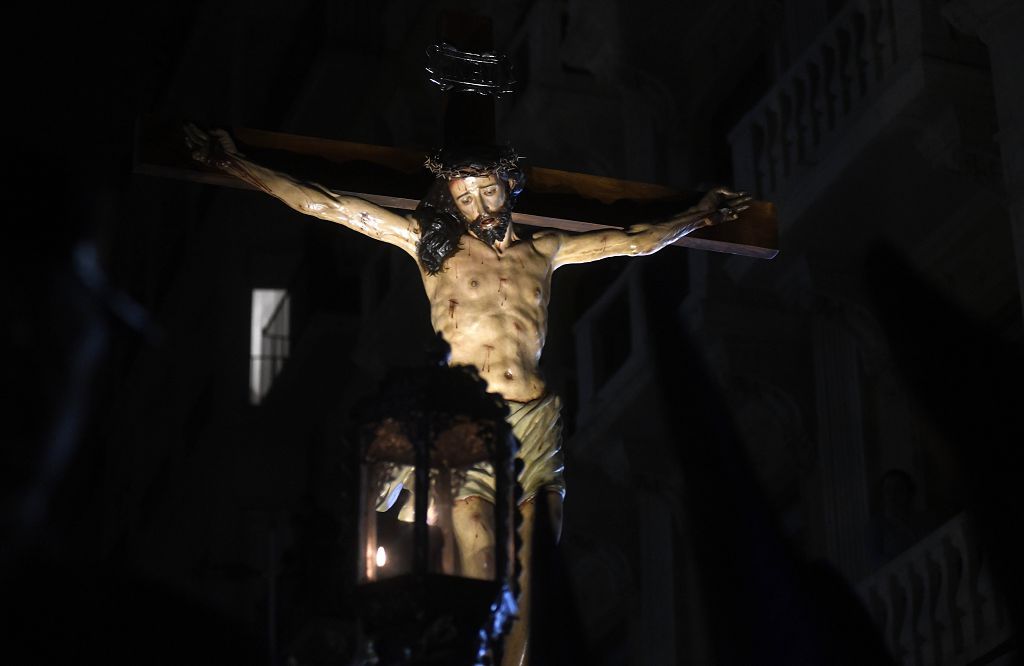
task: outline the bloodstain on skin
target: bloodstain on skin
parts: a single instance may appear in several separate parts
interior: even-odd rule
[[[484,345],[485,353],[485,357],[482,370],[484,372],[490,372],[490,357],[491,353],[494,349],[494,347],[490,345]]]
[[[449,299],[449,315],[450,319],[455,319],[455,312],[457,307],[459,303],[456,299]],[[457,330],[458,324],[455,320],[455,326]]]
[[[499,305],[502,306],[507,302],[507,293],[505,293],[505,289],[507,285],[508,279],[506,278],[499,278],[498,294],[502,296],[502,299]]]

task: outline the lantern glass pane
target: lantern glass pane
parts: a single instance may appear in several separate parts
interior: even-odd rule
[[[442,574],[487,580],[495,580],[494,505],[491,501],[476,501],[471,510],[458,508],[456,499],[474,487],[474,480],[490,475],[488,464],[478,463],[460,467],[438,466],[430,467],[430,483],[426,515],[425,573]],[[401,575],[415,573],[415,470],[410,466],[381,462],[363,462],[363,485],[364,493],[361,538],[362,553],[359,577],[361,581],[381,580]],[[459,547],[460,535],[464,546],[463,553]],[[462,530],[456,534],[457,523]]]

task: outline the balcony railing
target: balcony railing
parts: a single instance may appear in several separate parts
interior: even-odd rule
[[[922,26],[920,0],[851,0],[846,8],[834,18],[807,50],[780,78],[775,86],[743,118],[729,133],[736,186],[754,190],[760,198],[778,199],[781,192],[802,173],[816,166],[836,136],[849,134],[850,126],[872,99],[889,86],[913,57],[919,55]]]
[[[861,597],[881,631],[892,654],[898,662],[910,666],[960,665],[969,664],[1000,646],[1011,637],[1011,624],[990,576],[987,561],[978,547],[968,517],[961,513],[861,583],[858,588]]]

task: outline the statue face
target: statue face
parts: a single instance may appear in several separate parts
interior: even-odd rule
[[[459,211],[467,223],[482,218],[488,218],[498,213],[506,212],[508,201],[508,191],[507,184],[493,174],[476,177],[472,176],[450,179],[449,184],[449,189]]]
[[[492,173],[481,176],[470,176],[451,179],[448,184],[450,192],[458,210],[470,231],[481,240],[492,245],[503,240],[511,221],[511,211],[508,182]]]

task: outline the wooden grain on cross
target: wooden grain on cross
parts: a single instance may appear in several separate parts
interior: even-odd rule
[[[434,178],[423,166],[425,154],[420,151],[242,128],[229,128],[242,153],[261,164],[392,209],[414,210]],[[518,225],[585,231],[600,228],[623,228],[636,223],[659,221],[679,212],[699,199],[700,192],[684,192],[658,185],[526,165],[527,186],[516,205],[512,220]],[[186,146],[181,121],[144,117],[136,125],[135,172],[246,189],[251,187],[234,177],[194,162]],[[677,241],[675,245],[766,259],[773,258],[778,252],[778,236],[775,206],[769,202],[753,201],[737,220],[700,230]]]

